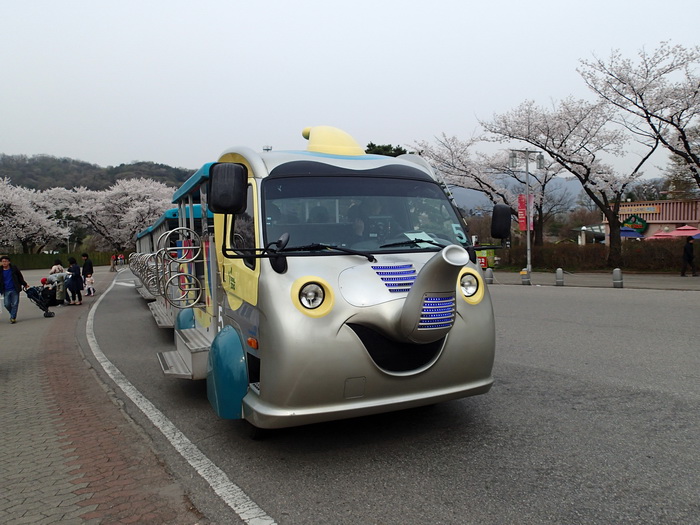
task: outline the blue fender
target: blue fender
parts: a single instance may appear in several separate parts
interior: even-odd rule
[[[242,415],[242,400],[248,389],[248,377],[245,357],[245,353],[239,333],[230,326],[226,326],[217,334],[212,343],[209,351],[207,377],[207,397],[218,416],[224,419],[240,419]]]
[[[194,313],[193,309],[187,308],[179,311],[176,317],[175,328],[180,330],[185,329],[195,328],[195,324]]]

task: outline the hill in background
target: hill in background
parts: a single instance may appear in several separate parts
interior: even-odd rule
[[[111,167],[103,167],[85,162],[68,158],[60,158],[47,155],[37,155],[33,156],[0,154],[0,178],[9,177],[13,185],[40,190],[56,187],[72,188],[84,186],[91,190],[103,190],[114,184],[117,180],[133,178],[149,178],[177,188],[189,178],[194,171],[151,162],[137,162]],[[465,211],[490,210],[492,205],[483,193],[473,190],[451,186],[456,202]],[[581,185],[576,179],[558,178],[553,183],[553,187],[560,187],[574,197],[581,192]]]
[[[42,190],[54,187],[74,188],[83,186],[91,190],[104,190],[120,179],[141,178],[149,178],[174,187],[180,186],[195,170],[176,168],[151,162],[138,162],[116,166],[104,167],[77,160],[66,158],[59,158],[47,155],[37,155],[33,156],[0,154],[0,178],[9,178],[14,186],[20,186],[33,189]]]
[[[483,193],[476,190],[463,188],[455,186],[449,186],[456,203],[460,208],[468,212],[473,211],[490,211],[493,205]],[[575,199],[583,192],[581,182],[573,177],[557,177],[550,182],[550,190],[555,190],[558,192],[562,192]],[[520,191],[524,192],[524,188]]]

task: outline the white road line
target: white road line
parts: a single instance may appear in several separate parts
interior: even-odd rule
[[[162,433],[180,454],[211,487],[220,498],[246,523],[252,525],[275,525],[275,520],[269,516],[236,485],[230,481],[226,474],[199,450],[175,425],[132,385],[120,371],[102,352],[94,334],[94,315],[101,301],[111,291],[118,279],[114,279],[111,284],[92,306],[88,314],[86,330],[87,340],[95,357],[108,375]]]

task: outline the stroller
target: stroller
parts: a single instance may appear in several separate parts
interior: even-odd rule
[[[49,310],[49,302],[43,293],[43,287],[40,286],[28,287],[25,292],[29,300],[35,304],[38,308],[44,312],[44,317],[54,317],[56,313]]]

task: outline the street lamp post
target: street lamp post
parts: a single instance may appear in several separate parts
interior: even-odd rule
[[[66,228],[68,229],[68,232],[66,240],[66,247],[67,253],[70,253],[70,239],[72,235],[69,224],[69,220],[67,219],[63,219],[62,221],[61,219],[61,224]]]
[[[510,167],[515,168],[517,164],[518,153],[524,154],[525,160],[526,184],[526,251],[527,253],[526,268],[529,280],[532,268],[531,261],[531,236],[530,234],[532,218],[532,214],[530,201],[529,160],[531,154],[539,153],[536,158],[538,170],[544,168],[544,158],[541,152],[527,149],[523,150],[511,149],[510,158]]]

